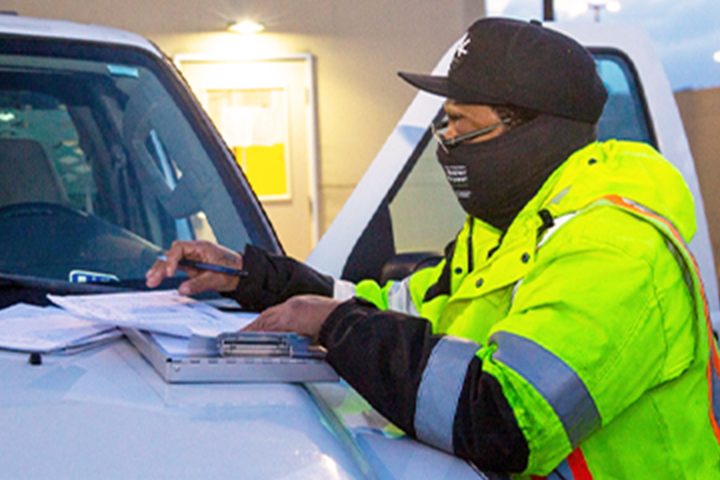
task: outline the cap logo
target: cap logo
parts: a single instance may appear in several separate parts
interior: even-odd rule
[[[468,33],[466,32],[460,41],[457,49],[455,55],[455,59],[458,60],[463,56],[468,54],[468,50],[467,48],[471,41]]]

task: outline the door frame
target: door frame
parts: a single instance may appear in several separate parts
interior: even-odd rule
[[[306,116],[307,124],[309,192],[311,212],[311,249],[316,246],[320,237],[319,198],[319,151],[317,89],[316,61],[313,54],[308,52],[286,55],[258,57],[251,58],[228,55],[220,55],[205,53],[190,53],[178,54],[172,57],[173,62],[181,73],[183,62],[232,62],[245,63],[302,62],[305,66]]]

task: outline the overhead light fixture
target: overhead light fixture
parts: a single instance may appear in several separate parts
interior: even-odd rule
[[[245,34],[253,34],[261,32],[266,28],[261,23],[248,20],[237,22],[229,25],[229,30],[230,30],[236,33]]]
[[[621,3],[618,1],[611,1],[607,3],[606,3],[605,7],[607,11],[612,13],[616,13],[620,11],[622,7]]]
[[[718,51],[714,53],[713,58],[716,62],[720,63],[720,51]]]

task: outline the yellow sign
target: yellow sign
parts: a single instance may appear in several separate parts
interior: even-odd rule
[[[272,146],[259,146],[237,147],[233,148],[236,160],[244,172],[256,194],[260,197],[289,197],[286,158],[284,144],[276,144]]]

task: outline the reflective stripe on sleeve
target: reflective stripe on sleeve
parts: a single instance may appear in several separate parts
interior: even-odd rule
[[[572,470],[570,468],[567,460],[565,460],[547,476],[547,480],[575,480]]]
[[[490,341],[496,343],[498,348],[493,355],[494,359],[501,362],[522,376],[551,406],[560,420],[573,447],[577,447],[581,440],[600,425],[600,416],[594,401],[577,373],[559,357],[533,341],[507,332],[497,332],[491,336]]]
[[[531,478],[533,480],[576,480],[570,468],[567,460],[564,460],[551,473],[546,476],[540,476],[532,475]]]
[[[480,345],[472,341],[455,337],[445,336],[437,343],[432,352],[422,376],[417,395],[414,421],[416,434],[419,440],[453,454],[453,426],[457,407],[468,367],[479,349]]]
[[[339,279],[335,279],[333,285],[333,299],[343,301],[348,300],[356,296],[356,287],[354,283],[344,280]]]
[[[388,299],[388,309],[414,316],[418,316],[419,314],[410,294],[410,287],[409,285],[410,277],[406,277],[404,280],[395,282],[390,288],[387,295]]]

